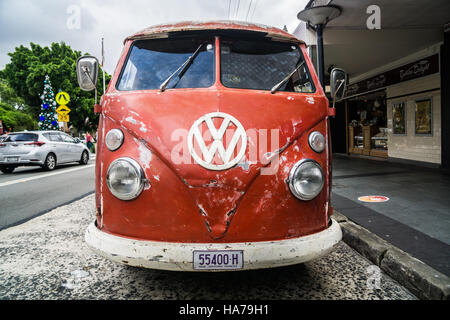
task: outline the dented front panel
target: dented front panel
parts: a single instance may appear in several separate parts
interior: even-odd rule
[[[214,85],[208,88],[191,89],[119,91],[115,88],[132,39],[126,42],[124,52],[106,93],[102,99],[102,113],[100,118],[96,178],[97,226],[104,232],[125,237],[142,240],[193,243],[224,243],[279,240],[299,237],[322,231],[328,227],[330,192],[330,158],[328,145],[323,153],[316,153],[308,146],[308,134],[313,131],[320,131],[328,142],[328,102],[319,84],[315,93],[277,92],[226,88],[220,82],[220,64],[216,68],[216,79]],[[245,158],[234,166],[225,170],[211,170],[196,163],[189,151],[188,137],[194,123],[203,116],[212,113],[230,115],[242,125],[246,134]],[[107,170],[110,164],[119,157],[130,157],[137,161],[143,168],[147,181],[143,191],[136,199],[129,201],[120,200],[112,195],[105,182]],[[324,186],[320,194],[311,201],[302,201],[294,197],[287,184],[291,167],[301,159],[312,159],[319,163],[325,174]],[[124,143],[117,151],[111,151],[102,145],[106,132],[119,127],[124,133]],[[314,82],[319,83],[302,44],[302,50]],[[221,125],[220,121],[214,124],[218,129]]]

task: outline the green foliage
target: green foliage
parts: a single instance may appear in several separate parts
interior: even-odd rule
[[[11,131],[34,130],[38,129],[37,123],[30,114],[24,112],[16,109],[10,105],[2,102],[0,104],[0,119],[3,123],[3,127],[5,131],[9,131],[11,128]]]
[[[2,120],[3,127],[5,131],[11,129],[15,131],[28,130],[33,130],[37,128],[37,122],[33,119],[31,115],[22,110],[26,110],[26,106],[23,99],[17,96],[15,92],[8,84],[4,79],[0,79],[0,120]]]
[[[12,106],[16,106],[20,109],[24,109],[25,108],[24,101],[23,99],[17,96],[15,92],[8,84],[6,80],[2,79],[0,79],[0,102],[2,102],[8,104]]]
[[[78,85],[76,73],[76,60],[82,55],[80,51],[74,50],[63,42],[59,43],[54,43],[49,47],[42,47],[38,44],[30,43],[30,48],[22,46],[16,47],[14,52],[9,53],[11,60],[0,73],[0,78],[6,79],[10,86],[23,100],[25,105],[29,106],[28,111],[34,119],[38,120],[41,109],[41,102],[40,97],[44,88],[43,85],[46,73],[49,75],[55,94],[60,91],[64,91],[69,94],[71,100],[67,106],[71,109],[69,126],[71,124],[79,130],[95,130],[98,124],[98,115],[94,114],[93,109],[94,103],[94,92],[86,92],[81,90]],[[102,79],[101,75],[97,84],[98,94],[99,98],[103,93]],[[105,74],[106,80],[107,85],[112,76]]]

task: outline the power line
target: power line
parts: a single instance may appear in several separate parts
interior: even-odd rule
[[[250,10],[252,4],[252,0],[250,0],[250,2],[247,12],[245,21],[246,20],[247,21]]]
[[[258,0],[255,0],[255,5],[254,5],[252,14],[250,20],[252,21],[254,13],[255,13],[258,2]]]
[[[235,19],[237,19],[237,16],[240,4],[240,0],[238,0],[238,3],[235,15]]]
[[[230,17],[230,14],[231,0],[229,0],[228,11],[228,15],[227,16],[229,21]]]

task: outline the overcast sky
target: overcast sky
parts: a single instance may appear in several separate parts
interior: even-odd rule
[[[0,70],[9,62],[8,52],[12,52],[16,46],[22,45],[29,46],[30,41],[46,47],[53,42],[63,41],[74,49],[93,54],[100,59],[101,53],[101,38],[105,37],[105,70],[111,74],[115,67],[123,46],[123,41],[127,36],[147,27],[156,24],[189,20],[221,20],[228,19],[260,23],[282,28],[286,25],[289,32],[293,32],[299,21],[296,16],[304,7],[309,0],[152,0],[17,0],[0,0]]]

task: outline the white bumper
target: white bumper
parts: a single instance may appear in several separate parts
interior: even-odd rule
[[[101,231],[96,227],[94,222],[89,225],[85,234],[85,240],[93,251],[113,261],[133,266],[176,271],[200,271],[193,268],[193,252],[200,250],[242,250],[244,258],[243,270],[267,268],[296,264],[312,260],[324,255],[331,251],[332,247],[340,241],[342,237],[341,229],[338,223],[333,219],[330,227],[320,232],[302,237],[276,241],[225,243],[181,243],[135,240],[112,235]]]

